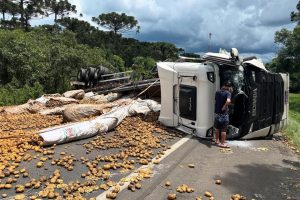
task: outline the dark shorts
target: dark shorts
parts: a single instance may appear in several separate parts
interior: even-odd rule
[[[229,124],[229,115],[227,114],[215,114],[214,127],[216,129],[221,130],[221,132],[226,132]]]

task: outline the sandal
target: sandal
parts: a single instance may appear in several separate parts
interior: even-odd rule
[[[230,148],[228,145],[224,144],[219,144],[217,145],[221,148]]]
[[[220,144],[219,140],[217,143],[214,139],[212,142],[212,144],[217,145],[219,145]]]

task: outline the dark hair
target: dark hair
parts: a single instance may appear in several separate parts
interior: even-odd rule
[[[231,81],[228,80],[224,82],[223,85],[227,87],[232,87],[232,85]]]

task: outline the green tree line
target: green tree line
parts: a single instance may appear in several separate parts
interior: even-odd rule
[[[293,30],[282,29],[275,33],[275,43],[279,45],[279,49],[275,58],[269,63],[268,62],[268,67],[272,70],[278,72],[284,72],[290,74],[290,92],[300,92],[300,0],[296,7],[296,11],[291,12],[291,21],[297,24]]]
[[[141,28],[138,24],[138,21],[132,16],[128,16],[124,13],[103,13],[93,18],[92,21],[109,30],[103,31],[87,22],[76,18],[67,17],[71,13],[76,13],[76,6],[68,2],[68,0],[1,0],[0,5],[1,18],[0,25],[0,106],[24,103],[30,98],[35,98],[39,96],[43,93],[62,93],[70,88],[70,80],[77,72],[81,67],[85,67],[102,65],[109,68],[112,71],[123,71],[129,68],[136,70],[148,77],[152,77],[149,72],[158,60],[175,59],[182,50],[172,44],[163,42],[142,42],[132,38],[123,37],[123,33],[136,29],[137,34]],[[54,25],[45,24],[38,27],[31,27],[31,20],[35,18],[51,16],[54,18]]]

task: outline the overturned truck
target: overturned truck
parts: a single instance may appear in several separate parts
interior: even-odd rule
[[[270,137],[275,133],[280,131],[287,125],[289,74],[275,73],[268,71],[260,60],[255,57],[250,57],[243,59],[240,58],[237,49],[233,48],[230,53],[224,51],[219,53],[206,53],[202,58],[191,58],[183,57],[175,62],[160,62],[157,64],[161,88],[161,111],[159,119],[161,123],[167,126],[175,127],[183,131],[197,136],[203,138],[211,138],[213,135],[214,111],[214,98],[215,92],[219,89],[223,82],[229,80],[233,83],[232,104],[230,107],[230,124],[227,134],[228,138],[238,138],[247,139],[261,137]]]

